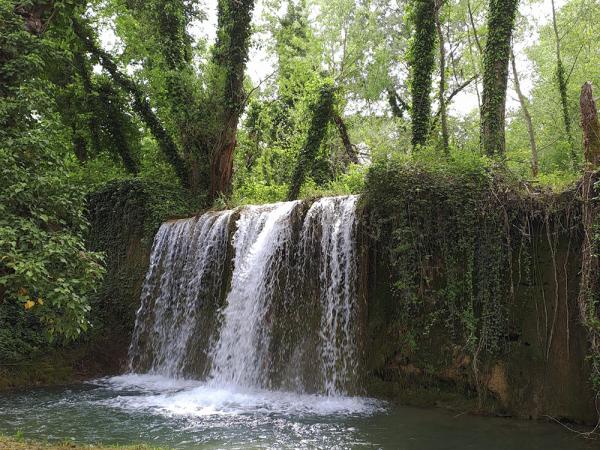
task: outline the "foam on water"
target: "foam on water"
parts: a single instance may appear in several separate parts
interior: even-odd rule
[[[102,401],[106,405],[123,409],[152,412],[169,415],[193,417],[220,416],[269,416],[273,415],[286,416],[366,416],[383,411],[384,403],[371,399],[359,397],[310,395],[289,392],[247,388],[231,385],[216,386],[212,384],[190,380],[174,379],[152,375],[125,375],[95,381],[94,383],[118,392],[127,393]]]

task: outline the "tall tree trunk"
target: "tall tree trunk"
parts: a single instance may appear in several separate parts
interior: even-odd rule
[[[600,164],[600,122],[598,117],[598,113],[592,92],[592,86],[591,82],[587,82],[582,86],[580,98],[581,124],[583,132],[583,140],[585,156],[586,161],[595,168]]]
[[[425,145],[430,131],[431,107],[431,101],[430,97],[433,71],[435,66],[435,47],[436,35],[435,20],[436,0],[415,0],[415,31],[412,42],[411,57],[412,81],[411,85],[412,103],[411,114],[412,124],[412,142],[413,148]]]
[[[514,84],[519,100],[527,128],[530,142],[531,152],[531,166],[532,174],[535,178],[538,173],[538,159],[535,135],[531,116],[529,112],[527,99],[522,92],[520,85],[514,54],[511,47],[511,58],[513,77]]]
[[[512,34],[518,4],[518,0],[490,0],[487,23],[488,23],[488,33],[484,55],[483,89],[481,117],[482,125],[482,146],[485,153],[489,156],[505,156],[505,109],[509,58]]]
[[[306,174],[312,167],[326,132],[327,126],[332,117],[333,111],[334,93],[334,89],[332,85],[328,83],[321,86],[317,104],[312,107],[313,112],[310,125],[306,139],[297,161],[288,193],[288,200],[294,200],[298,198],[302,186],[305,180]]]
[[[446,61],[443,32],[440,19],[440,12],[443,4],[443,0],[436,0],[435,17],[435,22],[438,38],[440,75],[439,90],[439,95],[438,99],[439,103],[439,110],[441,122],[442,141],[443,149],[445,154],[449,154],[449,136],[447,120],[446,101],[445,96],[446,80],[446,76],[445,72],[446,68]]]
[[[557,21],[555,4],[554,0],[551,0],[553,29],[555,37],[556,67],[557,87],[558,87],[561,103],[564,125],[569,147],[570,156],[573,163],[575,164],[577,160],[575,149],[574,141],[572,133],[570,115],[568,106],[567,83],[564,67],[562,60],[561,53],[560,38]]]
[[[233,155],[236,143],[237,126],[245,104],[245,93],[243,87],[251,30],[251,23],[254,0],[218,0],[218,25],[217,40],[213,54],[213,62],[215,66],[215,82],[213,87],[218,91],[218,98],[222,99],[224,105],[217,105],[219,112],[216,119],[220,125],[210,150],[210,199],[214,199],[220,195],[228,195],[231,189],[231,181],[233,170]]]
[[[467,0],[468,14],[473,36],[478,52],[477,62],[473,56],[472,44],[470,34],[467,25],[467,37],[471,58],[477,69],[478,76],[475,82],[475,88],[480,115],[479,126],[480,136],[483,135],[483,131],[481,118],[482,102],[479,85],[479,76],[481,73],[480,60],[483,54],[482,48],[476,28],[472,10],[470,0]],[[482,149],[482,142],[480,138],[480,152]]]

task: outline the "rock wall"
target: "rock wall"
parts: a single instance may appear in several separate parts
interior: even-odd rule
[[[513,191],[479,173],[437,174],[422,169],[391,166],[374,170],[362,202],[360,246],[361,271],[360,319],[364,324],[359,353],[364,355],[364,393],[407,404],[444,407],[465,411],[531,418],[553,417],[578,422],[595,422],[596,414],[587,358],[588,348],[586,334],[578,319],[577,298],[579,283],[581,231],[576,195],[534,197]],[[90,196],[90,248],[106,252],[108,274],[94,301],[94,331],[73,349],[58,352],[60,364],[44,362],[44,371],[25,384],[63,382],[79,377],[119,372],[123,367],[154,233],[164,218],[189,215],[188,207],[179,194],[157,185],[135,182],[113,184]]]
[[[586,357],[588,345],[585,330],[578,321],[577,298],[579,257],[573,247],[580,244],[561,240],[553,257],[545,237],[537,236],[538,251],[534,263],[539,267],[535,281],[516,279],[514,295],[509,301],[510,326],[502,352],[480,358],[478,377],[474,374],[472,354],[464,348],[464,343],[456,342],[443,326],[434,324],[430,330],[421,329],[423,317],[414,317],[414,328],[398,320],[394,303],[400,300],[393,294],[389,267],[373,248],[369,281],[367,332],[367,393],[409,404],[421,406],[441,406],[457,410],[532,418],[545,418],[552,417],[590,424],[597,420]]]
[[[121,182],[111,183],[88,197],[89,218],[91,226],[88,241],[91,250],[104,252],[107,271],[104,280],[92,302],[92,331],[87,338],[94,344],[93,356],[107,360],[103,371],[115,373],[123,370],[139,303],[142,285],[148,266],[150,253],[155,233],[162,222],[168,218],[189,215],[189,208],[180,192],[170,187],[155,183],[131,180]]]
[[[587,334],[579,319],[578,298],[582,237],[579,203],[575,189],[560,196],[527,192],[481,172],[469,170],[433,173],[426,168],[391,165],[374,168],[365,198],[369,254],[367,271],[369,279],[367,334],[367,394],[392,399],[405,404],[441,406],[458,410],[530,418],[554,418],[593,424],[597,419],[589,367]]]

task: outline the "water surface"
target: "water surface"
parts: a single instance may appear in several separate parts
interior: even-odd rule
[[[325,448],[375,448],[417,450],[465,449],[490,450],[573,450],[599,448],[598,443],[584,440],[554,424],[459,415],[444,411],[392,406],[372,399],[352,397],[332,397],[213,386],[209,383],[177,380],[147,375],[126,375],[68,387],[36,389],[22,392],[4,393],[0,396],[0,433],[11,435],[19,431],[29,438],[88,443],[122,444],[139,443],[183,449],[256,448],[295,448],[302,449]]]

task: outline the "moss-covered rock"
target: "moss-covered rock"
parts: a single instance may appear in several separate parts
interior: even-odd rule
[[[364,201],[370,229],[370,279],[367,327],[368,392],[412,404],[443,404],[450,407],[526,417],[550,416],[585,422],[596,419],[586,357],[587,345],[585,332],[578,320],[577,300],[581,244],[580,205],[574,192],[558,195],[530,191],[482,164],[459,162],[432,165],[396,160],[374,164],[370,172]]]

